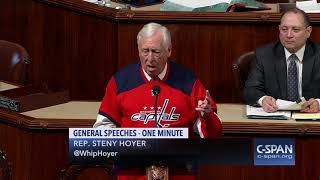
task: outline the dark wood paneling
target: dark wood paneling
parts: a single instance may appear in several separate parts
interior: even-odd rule
[[[20,43],[28,50],[32,61],[30,73],[31,79],[35,82],[47,82],[52,89],[70,89],[72,99],[91,99],[100,100],[104,93],[105,86],[111,75],[119,69],[131,63],[138,61],[138,56],[136,42],[136,34],[145,23],[153,21],[166,25],[172,33],[173,45],[172,59],[183,64],[192,69],[210,91],[217,102],[237,102],[231,70],[231,62],[242,54],[253,49],[257,46],[277,40],[277,25],[280,14],[246,13],[194,13],[119,11],[107,8],[100,7],[96,5],[78,0],[51,0],[47,1],[39,0],[12,1],[4,0],[1,7],[1,24],[6,24],[5,28],[0,28],[0,38]]]
[[[100,18],[93,18],[83,14],[79,14],[52,6],[47,6],[47,4],[35,3],[33,1],[35,12],[34,16],[42,18],[33,23],[37,24],[39,31],[38,36],[43,37],[32,44],[34,51],[34,62],[36,69],[34,72],[34,80],[48,83],[52,89],[70,89],[71,95],[74,99],[100,99],[104,92],[104,88],[108,80],[115,71],[115,45],[116,31],[114,23],[106,21]]]
[[[172,59],[191,68],[209,90],[217,102],[238,102],[234,87],[233,77],[231,71],[231,63],[242,54],[266,43],[276,41],[278,35],[277,25],[281,14],[267,13],[212,13],[158,12],[120,11],[99,6],[79,0],[27,0],[23,1],[15,0],[1,0],[0,24],[4,24],[0,30],[0,38],[22,44],[29,52],[31,59],[30,79],[36,82],[47,82],[52,89],[70,89],[72,99],[91,99],[100,100],[104,93],[105,86],[112,74],[121,68],[131,63],[138,61],[138,56],[136,42],[136,34],[145,23],[153,21],[166,25],[172,33],[173,47]],[[311,15],[313,25],[318,26],[320,19],[317,15]],[[319,40],[319,28],[315,27],[312,39]]]
[[[12,165],[12,174],[14,180],[45,179],[58,179],[59,175],[61,169],[65,167],[68,160],[68,141],[67,130],[62,133],[47,133],[49,132],[42,133],[41,131],[37,132],[33,132],[9,126],[5,124],[0,124],[0,142],[3,149],[8,152],[8,160]]]

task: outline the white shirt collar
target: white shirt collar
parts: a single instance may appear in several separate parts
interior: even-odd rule
[[[303,47],[298,50],[295,54],[298,58],[300,62],[302,62],[305,50],[305,44]],[[285,48],[284,48],[286,60],[288,61],[288,59],[291,55],[291,53]]]
[[[166,74],[167,70],[167,62],[163,70],[158,76],[160,80],[163,80]],[[144,74],[148,81],[149,81],[153,78],[147,74],[143,68],[142,69]]]

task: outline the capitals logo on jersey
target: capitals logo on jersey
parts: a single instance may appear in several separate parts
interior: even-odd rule
[[[147,107],[143,107],[144,110],[137,113],[135,113],[131,116],[131,120],[134,121],[143,121],[145,125],[146,124],[150,121],[155,121],[155,116],[156,116],[155,112],[157,112],[157,124],[161,126],[162,127],[167,127],[170,125],[165,123],[165,122],[172,121],[178,121],[180,116],[180,114],[175,113],[176,107],[172,107],[170,111],[170,113],[166,113],[166,111],[169,101],[169,99],[165,99],[163,106],[162,104],[162,108],[160,107],[157,108],[153,107],[149,108],[155,110],[147,110],[146,111]]]

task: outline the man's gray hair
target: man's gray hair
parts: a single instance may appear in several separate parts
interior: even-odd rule
[[[137,42],[139,47],[139,44],[143,38],[147,38],[152,36],[156,33],[160,31],[163,35],[163,40],[162,44],[167,50],[171,49],[171,35],[168,29],[164,26],[160,25],[161,24],[151,22],[143,26],[143,27],[139,32],[137,36]]]

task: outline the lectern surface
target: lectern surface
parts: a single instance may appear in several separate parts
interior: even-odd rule
[[[100,102],[98,102],[92,101],[94,102],[86,101],[71,101],[69,102],[44,108],[34,110],[21,113],[21,114],[32,117],[37,118],[43,119],[47,118],[52,119],[96,119],[100,104]]]

